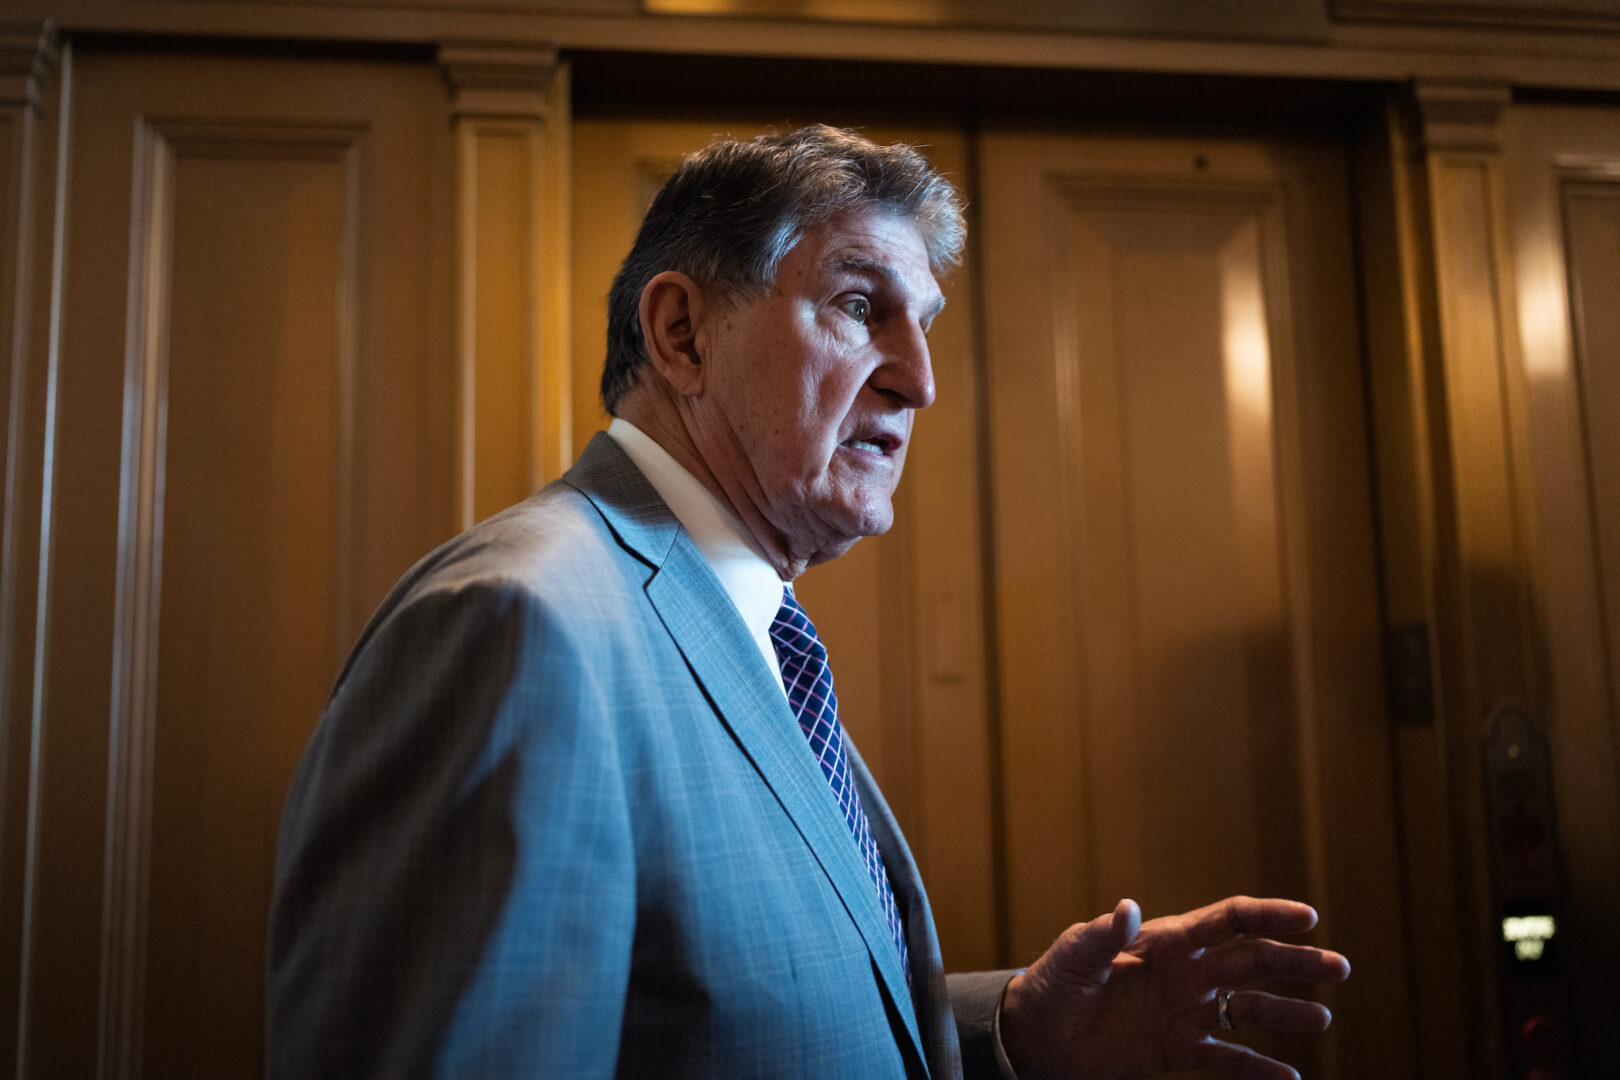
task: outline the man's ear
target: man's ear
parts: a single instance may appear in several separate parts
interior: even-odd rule
[[[639,311],[644,347],[653,368],[675,393],[689,397],[702,391],[703,367],[697,344],[697,329],[702,318],[705,299],[701,286],[688,276],[676,271],[664,271],[653,277],[641,292]]]

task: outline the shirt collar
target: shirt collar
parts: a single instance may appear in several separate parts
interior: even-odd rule
[[[624,418],[614,418],[606,431],[646,477],[696,545],[728,594],[772,671],[780,674],[777,659],[768,631],[783,601],[783,582],[735,515],[658,443]]]

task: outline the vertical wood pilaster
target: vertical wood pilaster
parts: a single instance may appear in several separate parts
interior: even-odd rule
[[[59,89],[57,40],[51,24],[0,22],[0,356],[4,360],[0,388],[0,444],[4,450],[3,525],[0,529],[0,1062],[18,1063],[27,932],[25,918],[35,739],[33,708],[36,594],[38,585],[48,313],[54,257],[51,240],[56,197],[54,112]]]
[[[1498,128],[1510,96],[1507,87],[1422,84],[1416,88],[1436,300],[1436,357],[1446,411],[1445,424],[1433,434],[1448,443],[1451,536],[1461,578],[1458,582],[1465,683],[1457,688],[1481,729],[1487,712],[1502,700],[1529,702],[1534,695],[1527,585],[1527,535],[1521,502],[1522,434],[1518,432],[1521,403],[1516,383],[1518,341]]]
[[[458,522],[462,528],[522,498],[561,473],[571,460],[568,294],[568,76],[554,49],[448,44],[440,47],[439,62],[450,91],[457,160],[456,332],[459,386]]]
[[[1483,1059],[1472,1064],[1471,1075],[1501,1077],[1510,1055],[1500,1021],[1504,993],[1495,964],[1496,913],[1480,750],[1492,713],[1505,704],[1534,710],[1538,688],[1531,584],[1533,572],[1523,400],[1500,128],[1512,95],[1504,85],[1419,83],[1414,91],[1420,237],[1431,258],[1429,325],[1422,374],[1427,390],[1427,445],[1432,519],[1431,596],[1441,696],[1435,748],[1447,791],[1465,997],[1471,1027],[1486,1033]]]

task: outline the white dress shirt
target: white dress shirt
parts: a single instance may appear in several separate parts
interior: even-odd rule
[[[644,474],[699,549],[737,609],[771,671],[780,674],[779,663],[768,631],[782,603],[784,584],[737,517],[657,442],[626,420],[616,417],[606,431]]]

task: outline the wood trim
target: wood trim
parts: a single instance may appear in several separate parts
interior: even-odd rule
[[[1509,27],[1521,29],[1550,31],[1576,29],[1612,31],[1620,27],[1620,12],[1605,7],[1601,0],[1567,0],[1552,4],[1528,2],[1448,2],[1432,0],[1330,0],[1332,15],[1339,20],[1432,25],[1490,29]]]
[[[644,15],[622,10],[616,14],[521,11],[459,5],[312,3],[299,5],[245,0],[11,0],[19,16],[55,20],[64,30],[164,36],[394,43],[435,46],[444,41],[477,40],[529,47],[714,56],[787,57],[992,67],[1053,68],[1374,81],[1487,79],[1519,86],[1620,90],[1620,34],[1552,33],[1354,24],[1333,25],[1325,43],[1267,43],[1011,30],[995,27],[895,26],[826,21]]]
[[[1386,634],[1399,629],[1427,646],[1431,707],[1398,721],[1392,737],[1407,923],[1414,1072],[1432,1080],[1468,1080],[1477,1075],[1469,1056],[1479,1053],[1462,997],[1473,979],[1465,974],[1464,935],[1454,925],[1460,877],[1443,870],[1457,865],[1451,824],[1453,791],[1446,763],[1445,727],[1436,717],[1444,712],[1446,693],[1438,672],[1436,585],[1439,518],[1436,492],[1448,474],[1445,461],[1431,454],[1435,429],[1443,429],[1443,392],[1425,361],[1435,353],[1430,252],[1426,242],[1422,174],[1405,117],[1393,106],[1359,146],[1357,170],[1364,312],[1378,506],[1381,587]]]
[[[0,21],[0,107],[14,107],[37,111],[42,91],[54,73],[58,62],[56,33],[49,21],[6,21]]]
[[[150,837],[150,790],[161,563],[161,500],[167,384],[167,316],[170,300],[169,259],[174,197],[174,148],[162,132],[143,122],[136,130],[134,194],[129,263],[131,287],[126,318],[126,386],[118,584],[116,593],[112,699],[109,720],[109,786],[101,989],[100,1077],[121,1079],[139,1074],[146,925],[146,866]]]
[[[460,396],[456,512],[461,529],[523,498],[563,472],[572,459],[568,271],[568,80],[555,49],[526,49],[458,44],[441,46],[438,59],[448,87],[457,158],[457,340]]]
[[[1211,0],[1199,5],[1140,5],[1127,0],[1097,0],[1084,4],[1063,4],[1042,0],[1003,0],[995,6],[995,20],[1001,26],[1033,31],[1122,33],[1159,37],[1196,36],[1260,40],[1313,41],[1324,38],[1329,27],[1327,7],[1321,2],[1299,3],[1294,0]],[[650,14],[794,19],[798,21],[965,27],[985,23],[985,6],[972,0],[820,0],[812,5],[787,0],[640,0],[640,8]]]
[[[1541,701],[1532,607],[1536,551],[1512,252],[1509,240],[1501,129],[1511,96],[1506,86],[1421,83],[1413,88],[1416,216],[1428,293],[1420,317],[1429,323],[1423,334],[1427,442],[1422,451],[1431,485],[1431,605],[1440,701],[1431,777],[1446,792],[1454,911],[1466,1023],[1475,1032],[1496,1032],[1495,1038],[1469,1040],[1470,1076],[1503,1078],[1514,1033],[1503,1031],[1503,989],[1495,962],[1496,912],[1480,754],[1490,717],[1501,707],[1521,708],[1535,715]],[[1414,909],[1414,934],[1444,932],[1438,924],[1423,927],[1428,915]]]
[[[27,1075],[30,1052],[32,973],[36,943],[34,939],[42,797],[42,748],[50,622],[49,584],[53,544],[52,527],[62,326],[61,303],[65,275],[69,140],[73,81],[71,41],[62,46],[57,108],[60,123],[56,134],[52,224],[50,238],[48,319],[45,326],[41,385],[37,393],[39,403],[38,516],[29,518],[30,525],[37,520],[37,561],[33,564],[32,647],[29,666],[28,708],[30,721],[25,850],[21,889],[20,938],[18,953],[15,1065],[18,1076]]]
[[[1463,153],[1474,152],[1489,154],[1498,151],[1501,145],[1500,121],[1511,100],[1511,89],[1503,84],[1449,83],[1443,84],[1420,82],[1413,86],[1413,96],[1417,107],[1421,144],[1426,151]]]
[[[60,59],[55,35],[50,25],[0,23],[0,129],[6,132],[0,151],[0,346],[4,349],[4,502],[0,541],[0,958],[0,1061],[19,1062],[26,908],[37,734],[32,720],[40,499],[39,476],[45,396],[44,359],[53,247],[51,229],[55,216],[54,105],[62,84],[55,79]]]

